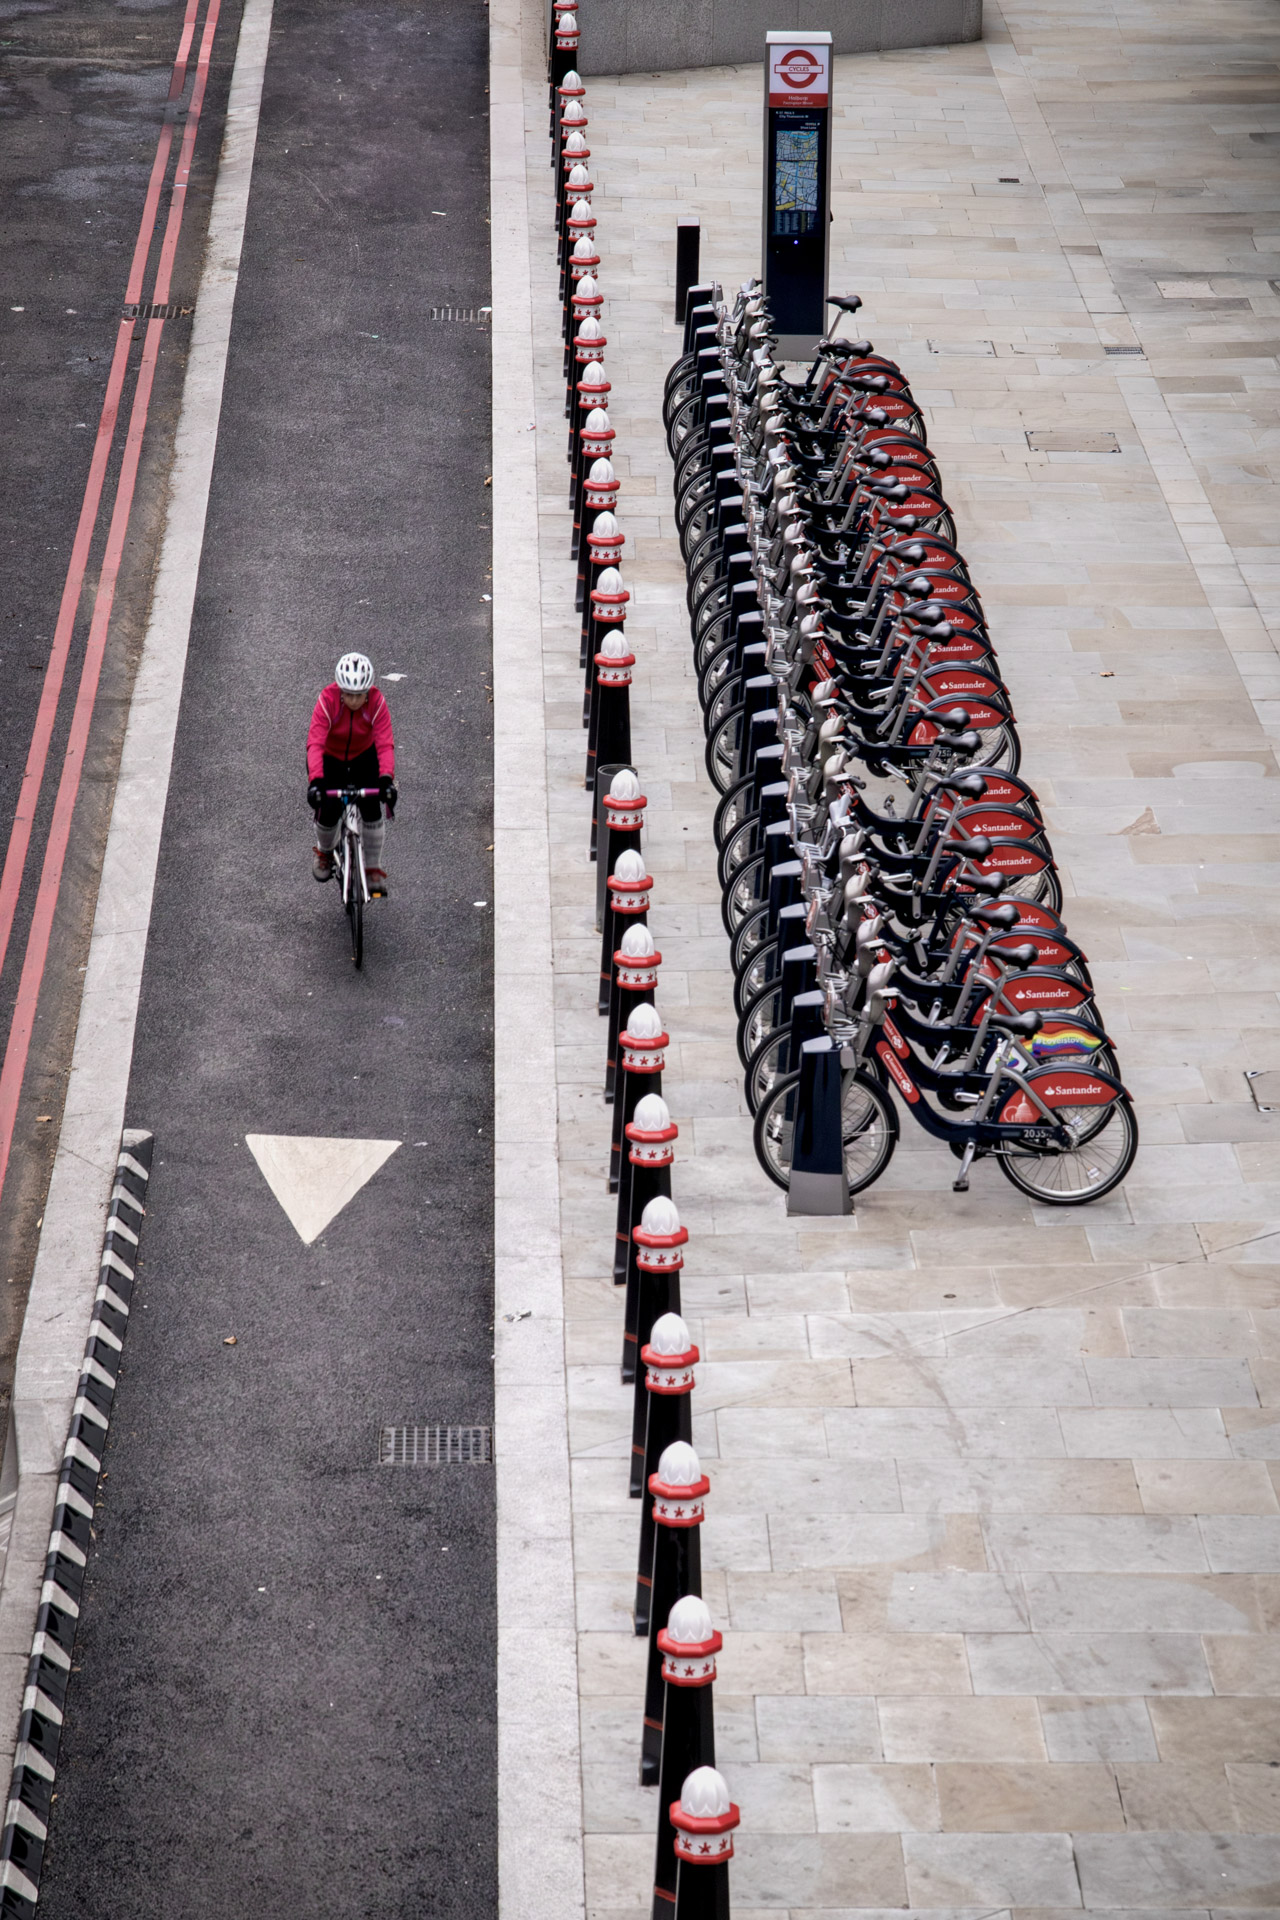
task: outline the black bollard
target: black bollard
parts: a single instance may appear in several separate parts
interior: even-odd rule
[[[593,813],[589,857],[598,864],[595,926],[598,932],[602,928],[607,888],[607,875],[612,871],[619,853],[629,848],[638,850],[647,802],[634,767],[630,764],[598,761],[596,779],[596,805]]]
[[[659,1779],[657,1843],[651,1920],[671,1920],[671,1909],[676,1897],[678,1862],[675,1847],[677,1830],[671,1823],[670,1806],[680,1799],[683,1782],[695,1769],[715,1766],[713,1687],[716,1677],[715,1655],[723,1648],[723,1636],[714,1628],[709,1608],[700,1596],[688,1595],[671,1610],[666,1627],[658,1633],[658,1644],[664,1656],[662,1672],[665,1685],[663,1736]]]
[[[734,1851],[732,1835],[740,1823],[740,1810],[730,1799],[726,1783],[713,1766],[696,1769],[684,1783],[679,1800],[670,1804],[669,1816],[676,1831],[675,1851],[679,1865],[674,1920],[730,1920],[728,1865]]]
[[[616,630],[604,635],[600,649],[594,656],[593,702],[588,718],[588,739],[584,785],[590,791],[596,787],[596,766],[603,764],[628,764],[631,758],[630,694],[635,656],[629,649],[623,633]]]
[[[677,1440],[692,1444],[691,1397],[696,1382],[694,1370],[701,1355],[682,1316],[670,1311],[656,1319],[648,1341],[641,1349],[640,1358],[645,1370],[646,1426],[643,1459],[643,1483],[648,1484],[668,1446]],[[635,1632],[639,1638],[648,1634],[654,1540],[653,1505],[642,1501],[635,1604]]]
[[[792,1162],[788,1187],[787,1214],[838,1215],[854,1211],[844,1167],[841,1050],[837,1042],[825,1034],[802,1044],[799,1067],[800,1079],[794,1097],[796,1109],[793,1126]]]
[[[651,1580],[651,1610],[642,1737],[641,1785],[658,1784],[663,1718],[662,1655],[657,1643],[658,1622],[665,1623],[678,1599],[701,1591],[700,1527],[705,1516],[704,1500],[710,1486],[692,1445],[678,1440],[667,1447],[647,1485],[653,1502],[655,1530]]]
[[[603,924],[598,999],[598,1011],[602,1016],[609,1011],[614,975],[614,957],[626,926],[634,921],[646,924],[653,882],[638,851],[632,846],[618,855],[608,882],[609,898]]]
[[[645,1484],[643,1467],[649,1403],[642,1372],[637,1369],[636,1357],[650,1339],[653,1326],[665,1313],[680,1314],[680,1277],[689,1236],[670,1197],[658,1197],[646,1204],[632,1233],[637,1281],[633,1322],[631,1289],[628,1285],[627,1325],[624,1337],[624,1380],[634,1382],[629,1493],[634,1499],[642,1496]],[[627,1373],[628,1340],[632,1371]]]
[[[669,1038],[654,1007],[646,1002],[636,1007],[628,1024],[619,1035],[620,1097],[613,1101],[613,1132],[610,1150],[608,1190],[617,1194],[620,1185],[621,1147],[626,1124],[633,1119],[637,1101],[646,1092],[661,1093],[661,1077]]]
[[[622,935],[620,945],[614,956],[614,977],[609,1006],[606,1049],[605,1096],[607,1102],[612,1103],[616,1087],[617,1042],[619,1033],[627,1027],[634,1009],[643,1002],[653,1004],[662,957],[646,924],[633,922]]]
[[[613,1275],[615,1284],[627,1283],[631,1256],[637,1250],[631,1235],[649,1201],[657,1197],[670,1198],[674,1143],[679,1134],[665,1101],[657,1094],[645,1094],[637,1103],[635,1115],[623,1131],[629,1148],[620,1169]],[[622,1384],[630,1384],[635,1374],[635,1346],[632,1342],[629,1361],[623,1357]]]

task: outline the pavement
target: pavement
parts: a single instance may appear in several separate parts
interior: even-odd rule
[[[1143,1128],[1138,1163],[1116,1196],[1070,1214],[1025,1203],[989,1164],[956,1196],[951,1157],[913,1128],[851,1220],[792,1219],[755,1164],[733,1041],[734,1020],[659,395],[679,342],[671,315],[676,217],[701,217],[703,274],[731,287],[758,268],[758,70],[593,78],[586,99],[632,647],[633,754],[645,793],[661,1015],[672,1037],[662,1089],[680,1129],[672,1189],[688,1232],[682,1298],[701,1355],[693,1438],[709,1477],[702,1589],[726,1641],[716,1691],[717,1757],[743,1817],[731,1874],[734,1912],[754,1917],[909,1908],[946,1915],[1276,1910],[1280,1894],[1276,1309],[1280,1307],[1278,1146],[1244,1075],[1276,1069],[1277,675],[1275,24],[1264,7],[1041,11],[1001,0],[979,45],[836,60],[832,283],[864,294],[857,326],[908,369],[988,614],[1064,878],[1068,926],[1085,947]],[[534,245],[544,706],[543,737],[552,886],[565,1342],[579,1655],[580,1767],[587,1913],[622,1916],[649,1906],[653,1798],[636,1784],[644,1656],[630,1623],[639,1515],[625,1488],[631,1396],[620,1388],[601,1031],[563,472],[554,257]],[[525,72],[530,179],[545,179],[545,90],[530,24]]]

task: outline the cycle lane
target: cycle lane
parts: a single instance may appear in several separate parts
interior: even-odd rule
[[[52,1912],[239,1913],[249,1900],[306,1913],[474,1912],[493,1905],[493,1493],[486,1469],[378,1469],[379,1428],[418,1420],[470,1425],[491,1419],[490,1042],[488,927],[488,737],[487,333],[430,321],[431,307],[487,304],[485,30],[479,6],[349,8],[319,21],[277,3],[210,506],[141,1001],[127,1118],[156,1132],[155,1170],[63,1741],[42,1904]],[[366,971],[353,973],[333,895],[310,882],[300,745],[314,692],[346,645],[364,646],[389,681],[406,800],[388,842],[394,898],[369,914]],[[310,1245],[304,1244],[246,1147],[247,1133],[401,1142]]]

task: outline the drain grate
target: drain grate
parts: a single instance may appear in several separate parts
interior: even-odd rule
[[[381,1430],[379,1444],[379,1466],[431,1466],[492,1463],[492,1428],[485,1426],[430,1426],[388,1426]]]
[[[489,325],[493,308],[487,306],[473,307],[434,306],[429,309],[429,318],[433,321],[483,325]]]
[[[1145,351],[1139,346],[1115,345],[1104,346],[1105,355],[1115,357],[1143,357]]]
[[[193,315],[194,306],[185,306],[178,303],[129,303],[122,308],[122,319],[129,320],[172,319]]]

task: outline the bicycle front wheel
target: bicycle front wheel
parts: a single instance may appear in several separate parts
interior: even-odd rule
[[[1022,1148],[1016,1144],[996,1156],[1005,1175],[1020,1191],[1043,1204],[1063,1206],[1089,1203],[1114,1190],[1124,1180],[1133,1163],[1138,1148],[1138,1124],[1128,1096],[1120,1095],[1100,1110],[1097,1106],[1055,1106],[1056,1118],[1072,1133],[1073,1145],[1066,1148]]]
[[[842,1077],[841,1103],[845,1178],[851,1196],[873,1184],[885,1172],[898,1141],[898,1122],[894,1106],[878,1084],[859,1071],[847,1071]],[[762,1101],[755,1117],[754,1148],[765,1172],[780,1188],[789,1189],[795,1119],[800,1075],[797,1071],[778,1079]]]

